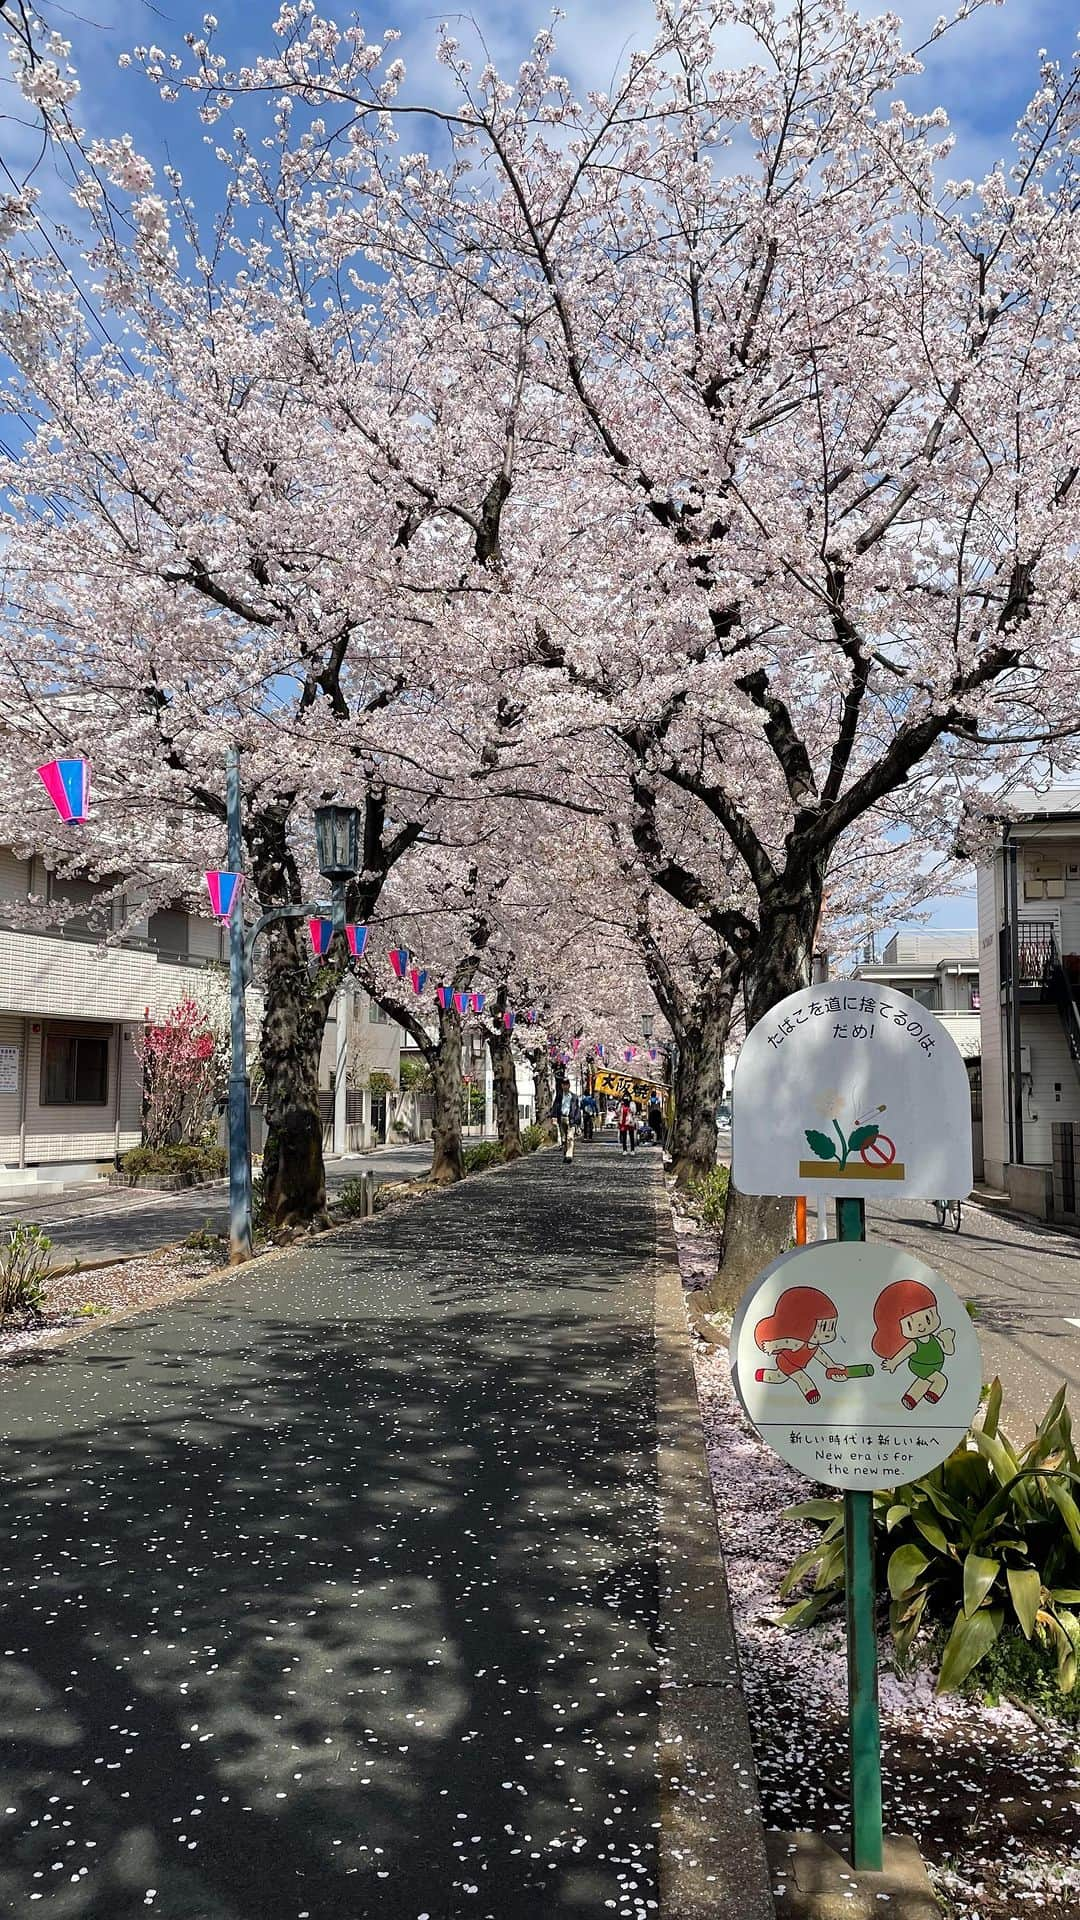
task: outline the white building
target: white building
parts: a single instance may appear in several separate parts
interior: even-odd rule
[[[972,1104],[973,1164],[976,1181],[983,1177],[981,988],[978,932],[949,930],[933,932],[897,932],[887,943],[880,962],[862,963],[853,969],[854,976],[907,995],[934,1013],[955,1041],[967,1065]]]
[[[1016,819],[1002,831],[1001,844],[978,874],[978,893],[984,1077],[984,1150],[988,1182],[1008,1192],[1016,1205],[1043,1218],[1080,1218],[1075,1168],[1080,1145],[1080,788],[1057,788],[1044,795],[1014,795]]]
[[[101,897],[112,889],[80,879],[58,879],[38,858],[23,860],[0,848],[0,1196],[32,1184],[73,1182],[110,1169],[115,1155],[140,1142],[143,1071],[133,1045],[146,1019],[159,1021],[189,992],[201,1003],[218,994],[227,1005],[226,938],[217,922],[182,908],[164,909],[127,926],[121,942],[106,947],[102,940],[121,923],[121,906],[103,907]],[[348,1033],[354,1057],[344,1076],[352,1088],[351,1128],[346,1134],[346,1112],[334,1128],[336,1022],[331,1020],[321,1062],[320,1085],[328,1148],[372,1144],[375,1131],[367,1077],[375,1067],[396,1082],[400,1031],[382,1016],[372,1019],[368,1001],[350,983]],[[2,922],[3,902],[24,904],[30,897],[71,906],[64,923],[34,931]],[[248,993],[248,1054],[257,1047],[261,1004],[256,989]],[[259,1152],[264,1131],[257,1110],[253,1115],[253,1146]]]

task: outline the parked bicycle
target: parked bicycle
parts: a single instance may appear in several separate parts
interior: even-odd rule
[[[943,1231],[950,1230],[955,1233],[960,1233],[962,1209],[960,1200],[934,1200],[933,1204],[938,1227]]]

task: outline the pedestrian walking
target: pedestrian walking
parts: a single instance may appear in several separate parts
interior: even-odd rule
[[[582,1137],[587,1142],[591,1142],[594,1137],[594,1132],[598,1110],[598,1105],[595,1095],[587,1092],[580,1100]]]
[[[580,1117],[580,1105],[579,1096],[571,1090],[568,1082],[561,1082],[557,1088],[551,1116],[556,1120],[563,1149],[563,1161],[572,1162],[574,1155],[574,1144]]]
[[[663,1149],[665,1142],[665,1125],[663,1107],[657,1094],[651,1096],[648,1112],[649,1125],[655,1142]]]
[[[636,1147],[637,1127],[637,1115],[635,1103],[628,1097],[624,1097],[618,1112],[618,1125],[620,1145],[623,1152],[634,1151]]]

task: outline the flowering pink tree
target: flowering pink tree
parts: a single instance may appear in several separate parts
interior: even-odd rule
[[[807,980],[832,850],[894,797],[947,848],[959,826],[1052,742],[1059,766],[1076,756],[1080,391],[1072,373],[1080,296],[1074,230],[1076,76],[1046,61],[1008,158],[978,181],[945,179],[949,142],[943,114],[915,115],[901,93],[919,65],[894,16],[869,21],[839,0],[686,0],[660,9],[654,45],[631,56],[608,93],[579,101],[557,71],[548,29],[512,79],[472,66],[449,33],[439,48],[457,95],[441,116],[453,163],[418,163],[408,126],[403,69],[357,33],[336,34],[292,7],[279,20],[284,47],[235,74],[201,41],[188,77],[212,119],[224,94],[265,88],[350,106],[348,142],[336,148],[336,180],[371,183],[354,239],[453,327],[453,305],[482,287],[496,327],[519,315],[527,342],[526,380],[562,393],[561,433],[569,485],[540,530],[552,563],[520,583],[520,620],[502,633],[501,671],[531,693],[534,723],[554,738],[602,716],[635,770],[634,835],[662,886],[710,886],[692,851],[723,835],[750,887],[750,909],[718,907],[743,964],[750,1020]],[[762,1232],[786,1232],[785,1210],[735,1204],[729,1213],[729,1263],[760,1262]],[[683,796],[694,831],[675,847],[665,838],[665,795]],[[722,65],[720,30],[736,27],[752,53],[741,68]]]
[[[132,1044],[143,1069],[142,1127],[144,1144],[151,1147],[199,1143],[206,1133],[225,1088],[227,1072],[227,1041],[222,1029],[221,1010],[211,1011],[189,995],[177,1002],[160,1023],[148,1022]]]

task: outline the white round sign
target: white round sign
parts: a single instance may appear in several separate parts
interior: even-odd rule
[[[941,1463],[963,1438],[979,1403],[983,1375],[977,1337],[962,1303],[938,1273],[900,1248],[856,1242],[824,1242],[801,1248],[776,1260],[745,1294],[736,1314],[731,1339],[732,1374],[744,1412],[773,1451],[813,1481],[863,1492],[907,1483]]]
[[[972,1186],[971,1102],[965,1059],[944,1024],[916,1001],[868,981],[831,981],[790,995],[753,1026],[738,1056],[733,1083],[732,1179],[743,1193],[785,1196],[836,1194],[907,1195],[930,1199],[965,1199]]]

